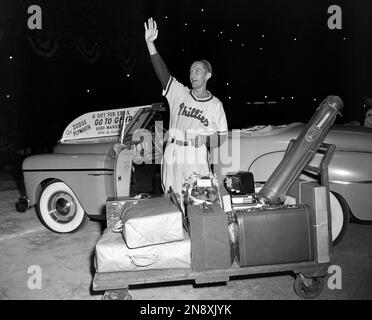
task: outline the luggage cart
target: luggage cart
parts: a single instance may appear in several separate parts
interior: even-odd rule
[[[147,284],[157,284],[178,281],[193,281],[197,284],[201,284],[226,282],[237,276],[242,276],[259,274],[289,272],[295,274],[294,288],[295,292],[301,297],[305,299],[312,299],[318,297],[321,293],[324,287],[324,279],[328,273],[328,269],[331,263],[332,253],[332,242],[331,219],[329,197],[328,166],[335,149],[334,145],[322,143],[316,153],[324,154],[318,166],[312,166],[308,164],[303,170],[302,174],[309,174],[314,178],[316,177],[320,185],[325,187],[327,197],[328,243],[329,254],[326,260],[322,259],[315,255],[313,261],[282,264],[241,267],[235,261],[230,268],[224,269],[199,271],[195,271],[191,269],[166,269],[160,270],[128,271],[105,273],[96,273],[93,280],[93,291],[104,291],[103,300],[110,300],[117,299],[132,300],[129,290],[131,286]],[[291,147],[293,141],[288,145],[287,152]]]

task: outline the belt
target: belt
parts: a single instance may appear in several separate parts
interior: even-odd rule
[[[169,141],[172,143],[174,143],[181,146],[190,146],[190,145],[195,147],[197,148],[204,144],[202,143],[199,144],[199,139],[197,138],[190,140],[180,140],[173,138]]]

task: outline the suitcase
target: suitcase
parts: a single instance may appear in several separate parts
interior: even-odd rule
[[[94,262],[97,273],[128,271],[139,271],[153,269],[165,269],[190,268],[191,264],[190,251],[190,240],[187,234],[184,235],[184,240],[168,243],[133,249],[127,247],[121,233],[115,233],[106,229],[96,245]]]
[[[228,229],[228,220],[226,214],[218,203],[213,204],[195,205],[187,205],[187,214],[189,225],[189,231],[191,242],[191,265],[193,270],[222,269],[229,268],[232,264],[234,257],[231,247]]]
[[[302,262],[311,261],[314,257],[314,246],[312,210],[306,205],[294,205],[292,206],[266,209],[239,210],[235,211],[235,215],[238,228],[238,240],[237,257],[238,263],[241,267]]]
[[[123,236],[129,248],[137,248],[169,242],[182,240],[184,239],[183,220],[183,214],[177,206],[172,201],[169,196],[163,197],[152,198],[139,202],[139,203],[124,210],[122,216],[123,230]]]
[[[124,196],[120,197],[112,197],[107,199],[106,204],[106,220],[107,228],[111,230],[115,225],[115,224],[121,220],[122,213],[124,209],[137,204],[141,201],[145,200],[143,199],[139,199],[127,196]]]

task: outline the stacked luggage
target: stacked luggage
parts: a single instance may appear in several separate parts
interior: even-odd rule
[[[147,199],[135,199],[127,197],[108,200],[106,205],[107,211],[107,228],[96,245],[95,266],[98,273],[155,269],[173,269],[184,268],[198,271],[230,268],[236,259],[238,266],[242,267],[312,261],[321,250],[322,240],[328,233],[326,208],[315,208],[315,202],[324,203],[319,197],[326,198],[326,189],[314,182],[305,185],[309,200],[302,204],[267,207],[263,209],[252,201],[251,206],[242,207],[234,201],[235,194],[223,186],[218,187],[218,197],[213,196],[214,201],[209,201],[204,196],[203,201],[199,202],[192,190],[188,190],[192,198],[184,197],[184,212],[179,204],[179,200],[174,193]],[[253,194],[239,194],[238,202],[247,201],[251,201]],[[204,188],[211,188],[203,179]]]
[[[106,272],[129,271],[153,269],[189,268],[191,264],[190,257],[190,240],[184,226],[183,216],[182,212],[169,196],[165,196],[147,199],[138,201],[131,199],[112,200],[107,202],[108,215],[118,207],[122,208],[121,215],[114,225],[112,219],[110,222],[111,228],[107,228],[96,245],[95,265],[97,272],[101,273]]]
[[[107,228],[96,245],[95,266],[98,273],[155,269],[171,269],[184,268],[196,270],[221,269],[230,267],[234,261],[235,255],[232,249],[228,228],[228,218],[215,195],[213,203],[204,202],[185,205],[183,210],[179,203],[179,198],[171,190],[170,194],[147,199],[137,199],[126,197],[108,199],[106,204]]]

